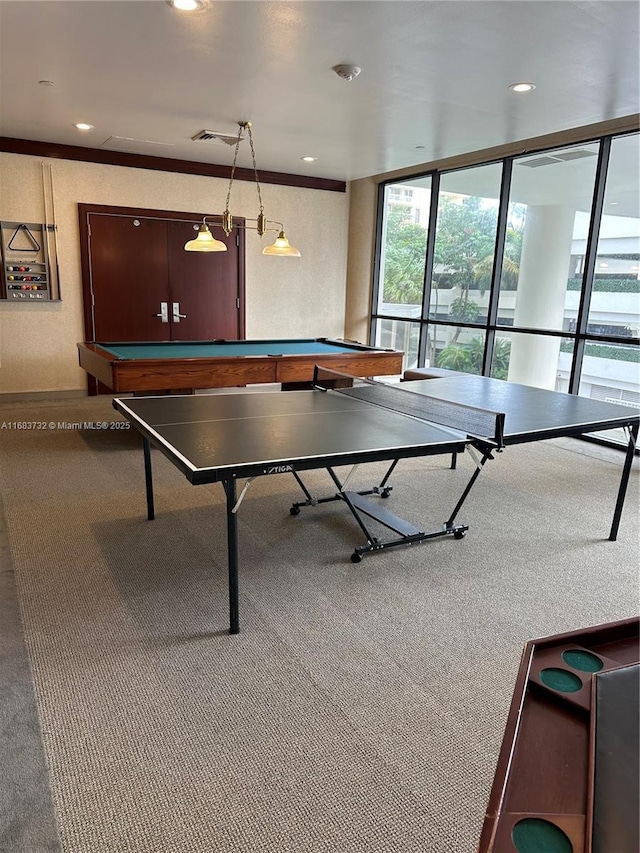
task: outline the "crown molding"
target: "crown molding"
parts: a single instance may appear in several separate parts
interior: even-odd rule
[[[6,137],[0,137],[0,152],[56,159],[60,159],[159,171],[228,179],[231,169],[227,166],[161,157],[110,151],[86,147]],[[347,184],[343,181],[259,170],[259,182],[285,186],[345,193]],[[235,168],[235,179],[251,182],[255,181],[253,169]]]

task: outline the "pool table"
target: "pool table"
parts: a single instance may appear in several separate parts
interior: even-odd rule
[[[402,372],[403,352],[367,346],[355,342],[318,338],[314,339],[226,340],[178,342],[118,343],[78,342],[79,362],[81,367],[115,393],[179,392],[186,393],[199,389],[239,386],[256,383],[282,383],[284,387],[295,387],[299,383],[308,383],[312,380],[314,364],[360,376],[394,375]]]

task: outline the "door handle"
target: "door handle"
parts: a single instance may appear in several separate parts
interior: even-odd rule
[[[156,316],[161,318],[162,323],[169,323],[168,310],[168,302],[161,302],[160,305],[161,311]]]
[[[181,314],[179,308],[179,302],[172,302],[172,316],[173,322],[178,323],[180,322],[180,319],[184,319],[188,316],[185,314]]]

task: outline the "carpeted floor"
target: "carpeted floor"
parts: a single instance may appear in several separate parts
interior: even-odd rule
[[[223,492],[220,486],[193,487],[163,458],[154,452],[157,520],[146,521],[141,444],[133,432],[57,428],[31,431],[0,430],[0,487],[57,827],[63,853],[425,853],[473,853],[477,844],[522,647],[527,639],[622,618],[638,611],[638,460],[635,464],[617,543],[607,539],[622,463],[617,452],[591,453],[582,442],[556,441],[509,448],[485,468],[460,517],[471,529],[464,540],[444,539],[369,556],[355,566],[348,558],[362,535],[340,503],[305,509],[294,519],[287,510],[300,493],[290,475],[257,479],[239,512],[241,634],[229,637]],[[400,463],[388,508],[418,525],[438,526],[450,512],[473,468],[467,459],[453,472],[444,457]],[[82,423],[117,419],[107,398],[0,406],[0,422]],[[385,466],[360,467],[354,487],[374,484]],[[331,493],[331,483],[322,471],[304,476],[314,492]],[[38,853],[55,847],[24,847],[7,853]]]

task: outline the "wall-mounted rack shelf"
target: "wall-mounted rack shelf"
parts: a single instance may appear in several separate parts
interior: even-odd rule
[[[35,304],[60,300],[60,290],[57,275],[52,275],[52,266],[49,253],[50,232],[54,232],[56,226],[34,223],[0,221],[0,299],[23,304]]]

